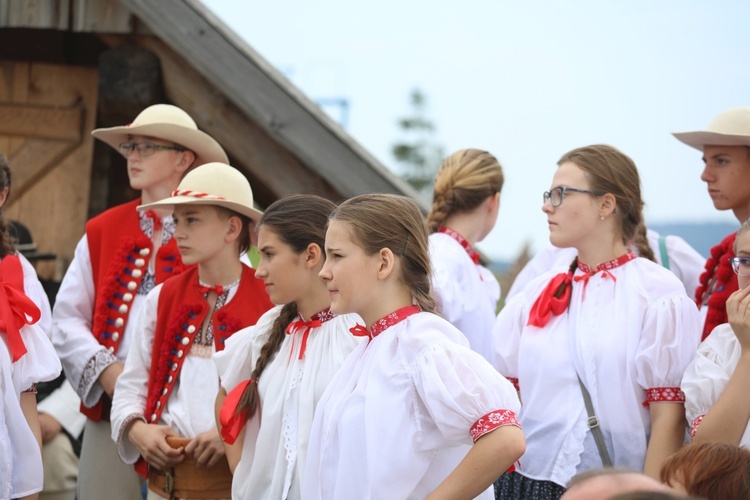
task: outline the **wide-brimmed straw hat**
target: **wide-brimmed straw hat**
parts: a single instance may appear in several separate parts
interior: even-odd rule
[[[138,210],[146,210],[154,208],[163,208],[186,204],[221,206],[244,215],[257,222],[263,213],[255,208],[252,190],[249,181],[240,171],[224,163],[212,162],[200,166],[188,172],[170,197],[153,203],[139,206]]]
[[[702,152],[704,145],[732,146],[750,146],[750,107],[735,107],[722,112],[710,123],[705,131],[684,132],[680,133],[673,133],[673,136],[682,142]]]
[[[123,126],[95,129],[91,134],[119,151],[119,145],[128,141],[128,136],[135,135],[148,136],[172,142],[188,149],[196,154],[195,166],[211,162],[219,162],[228,163],[228,157],[219,143],[206,133],[199,130],[193,119],[184,111],[176,106],[165,104],[157,104],[148,107],[139,114],[132,123]]]

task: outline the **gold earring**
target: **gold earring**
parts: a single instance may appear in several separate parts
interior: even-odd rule
[[[604,219],[604,216],[600,216],[600,220],[603,221],[604,221],[605,217]]]

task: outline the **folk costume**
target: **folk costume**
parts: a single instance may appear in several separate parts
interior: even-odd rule
[[[716,403],[723,393],[739,361],[742,349],[740,344],[732,329],[730,324],[726,323],[715,328],[708,338],[699,346],[697,355],[685,372],[681,386],[686,398],[686,415],[692,438],[704,417]],[[749,422],[738,446],[744,447],[750,447],[750,424]]]
[[[464,458],[479,437],[501,426],[518,424],[516,417],[520,404],[514,388],[479,355],[471,350],[464,335],[449,323],[435,314],[420,312],[415,305],[394,312],[374,323],[370,329],[360,326],[354,329],[355,334],[367,336],[369,341],[356,348],[330,383],[318,406],[310,440],[302,497],[306,499],[402,499],[423,498],[438,486]],[[493,498],[490,489],[478,498]]]
[[[21,409],[20,400],[22,392],[33,391],[35,383],[55,379],[61,371],[61,365],[47,334],[37,324],[42,314],[38,304],[41,297],[34,297],[34,282],[38,283],[35,273],[31,274],[16,254],[8,254],[0,262],[0,499],[6,500],[27,496],[42,490],[43,482],[42,459],[38,444]]]
[[[99,377],[106,368],[117,361],[124,362],[128,354],[133,328],[131,319],[137,315],[147,293],[164,280],[185,270],[173,239],[174,225],[171,215],[160,219],[153,212],[135,210],[140,201],[133,201],[108,210],[87,222],[86,233],[76,247],[74,258],[64,277],[55,302],[52,339],[60,357],[68,380],[81,398],[81,410],[87,417],[81,453],[78,495],[82,500],[103,498],[129,500],[140,494],[140,478],[135,472],[120,461],[110,437],[109,412],[111,402],[98,381]],[[94,130],[91,135],[117,149],[134,134],[170,141],[193,152],[195,156],[193,166],[212,161],[227,161],[226,154],[217,142],[199,129],[187,113],[172,105],[159,104],[147,107],[129,125]],[[162,246],[154,248],[152,240],[155,233]]]
[[[479,255],[469,242],[464,239],[458,232],[446,227],[442,227],[429,236],[429,252],[433,268],[432,283],[439,313],[463,333],[469,341],[471,349],[480,354],[487,360],[491,362],[493,356],[492,329],[496,315],[497,304],[500,297],[500,285],[492,272],[479,263]]]
[[[643,469],[651,427],[649,403],[666,401],[683,404],[684,396],[679,387],[683,372],[694,356],[700,337],[698,312],[678,279],[663,267],[628,251],[625,255],[592,269],[580,262],[574,273],[548,273],[537,278],[511,300],[499,314],[494,328],[497,370],[518,384],[523,405],[519,418],[526,434],[527,450],[520,460],[522,466],[516,475],[504,475],[498,482],[498,498],[513,498],[510,488],[520,488],[522,492],[539,494],[552,490],[558,497],[570,479],[577,473],[602,466],[602,459],[587,424],[588,416],[578,376],[588,391],[613,465],[639,471]],[[562,282],[569,284],[564,295],[556,297],[554,293]]]
[[[241,460],[235,469],[231,495],[235,499],[301,499],[301,480],[305,472],[308,446],[315,408],[329,382],[351,352],[364,338],[351,335],[350,329],[361,319],[355,314],[336,316],[327,309],[306,320],[299,315],[287,326],[285,337],[278,352],[264,369],[259,381],[260,404],[257,413],[245,424],[245,417],[235,417],[235,410],[240,397],[254,368],[261,351],[268,339],[282,307],[277,307],[265,313],[255,326],[241,330],[226,342],[226,349],[213,355],[223,386],[229,395],[221,412],[223,437],[231,444],[246,424]]]
[[[240,281],[216,290],[218,297],[213,311],[209,311],[207,296],[211,288],[200,282],[197,268],[192,268],[158,286],[146,297],[144,306],[138,317],[130,352],[125,364],[125,368],[118,380],[112,410],[112,438],[117,444],[117,452],[124,463],[133,464],[139,460],[139,450],[127,439],[123,439],[123,433],[135,419],[169,426],[183,437],[192,438],[215,427],[214,403],[219,387],[219,379],[212,355],[224,348],[226,340],[241,329],[255,324],[262,314],[272,306],[261,281],[254,277],[254,270],[243,265]],[[210,313],[210,321],[204,332],[201,325]]]

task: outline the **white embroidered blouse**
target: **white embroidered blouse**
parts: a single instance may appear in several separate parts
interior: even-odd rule
[[[286,334],[279,351],[266,367],[259,378],[260,410],[247,424],[240,462],[235,470],[232,491],[233,498],[278,499],[296,500],[301,497],[301,480],[305,470],[308,446],[315,408],[329,382],[351,352],[363,339],[353,336],[349,329],[362,320],[356,315],[333,316],[329,313],[319,327],[311,329],[306,338],[304,353],[301,353],[305,329]],[[254,326],[239,331],[227,340],[225,349],[213,356],[224,388],[229,392],[251,375],[261,350],[269,336],[274,322],[282,307],[277,307],[266,312]]]
[[[303,499],[422,499],[442,482],[466,455],[476,438],[503,425],[518,425],[515,416],[521,406],[512,385],[495,371],[481,356],[469,349],[465,336],[448,322],[433,313],[418,312],[387,328],[369,342],[357,347],[331,382],[318,405],[308,451],[308,463],[303,482]],[[480,498],[494,498],[491,487]]]
[[[601,460],[592,435],[586,423],[588,417],[576,373],[580,375],[590,394],[611,457],[615,465],[642,471],[650,432],[649,401],[683,401],[679,386],[683,372],[694,356],[700,337],[700,324],[698,310],[677,278],[661,266],[643,258],[636,258],[624,264],[590,276],[585,287],[583,281],[574,281],[569,308],[559,316],[553,315],[544,328],[527,325],[532,305],[557,271],[545,274],[534,280],[511,300],[499,314],[494,329],[497,369],[506,376],[517,380],[523,404],[520,416],[527,442],[527,450],[521,459],[520,473],[532,479],[552,481],[564,487],[576,473],[601,466]],[[574,276],[584,276],[579,268]]]

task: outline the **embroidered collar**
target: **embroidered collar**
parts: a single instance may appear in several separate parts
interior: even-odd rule
[[[397,310],[374,322],[372,326],[368,329],[365,326],[358,324],[354,327],[350,328],[350,332],[356,336],[366,336],[372,339],[376,337],[388,328],[397,324],[412,315],[420,312],[419,306],[410,305]]]
[[[480,259],[480,255],[473,247],[464,237],[454,230],[444,226],[442,226],[437,229],[437,232],[445,234],[449,236],[459,243],[464,249],[475,264],[479,264]]]
[[[594,269],[579,260],[578,267],[583,273],[591,275],[595,274],[600,271],[608,271],[621,266],[637,257],[632,250],[628,250],[625,254],[617,258],[600,264]]]
[[[299,319],[290,323],[286,329],[286,334],[292,335],[304,329],[299,355],[297,359],[303,359],[306,349],[307,340],[312,329],[322,326],[322,324],[334,318],[335,314],[331,312],[330,307],[324,310],[312,315],[309,321],[305,321],[301,315],[297,315]]]

